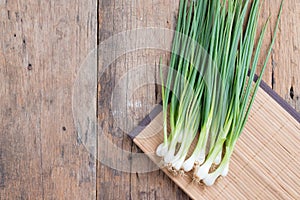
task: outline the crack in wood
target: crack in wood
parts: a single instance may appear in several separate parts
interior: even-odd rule
[[[293,101],[294,99],[294,90],[293,86],[291,86],[290,91],[290,96]]]
[[[276,85],[275,76],[275,69],[276,65],[274,57],[274,50],[272,50],[271,59],[272,70],[271,79],[271,86],[274,91],[275,83]]]

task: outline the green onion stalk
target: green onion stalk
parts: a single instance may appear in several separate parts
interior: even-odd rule
[[[162,157],[165,165],[176,174],[183,174],[192,171],[194,181],[203,182],[208,186],[213,185],[217,178],[228,174],[230,158],[233,152],[236,143],[244,128],[256,94],[272,50],[279,24],[283,3],[281,4],[272,40],[261,71],[255,83],[253,82],[261,52],[262,45],[269,19],[265,23],[260,32],[258,33],[258,23],[261,4],[259,0],[195,0],[187,1],[180,1],[176,32],[174,36],[170,64],[166,82],[162,81],[163,121],[163,130],[164,138],[163,143],[158,146],[156,152],[158,156]],[[258,41],[254,42],[258,35]],[[171,126],[168,132],[168,124]]]

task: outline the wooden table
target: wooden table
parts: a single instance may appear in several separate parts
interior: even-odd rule
[[[175,29],[178,0],[129,1],[89,0],[80,0],[40,1],[28,0],[10,1],[0,0],[0,122],[0,199],[144,199],[189,199],[163,172],[158,170],[147,173],[131,173],[115,170],[97,161],[95,154],[87,151],[82,141],[77,135],[72,112],[72,90],[81,64],[90,52],[112,36],[126,30],[149,27]],[[118,127],[114,120],[120,113],[113,113],[110,105],[111,95],[119,80],[125,80],[125,88],[131,88],[137,83],[129,77],[128,72],[144,65],[151,66],[135,74],[135,78],[150,81],[159,79],[158,63],[161,56],[167,65],[169,53],[153,49],[141,49],[119,56],[104,73],[100,73],[102,67],[98,67],[98,96],[94,97],[97,102],[99,127],[115,145],[132,153],[140,151],[127,136],[125,131]],[[283,14],[277,39],[263,80],[299,112],[300,110],[300,60],[299,56],[300,44],[300,4],[298,0],[285,0]],[[132,96],[124,92],[127,104],[125,117],[134,117],[133,124],[122,124],[128,130],[146,115],[161,100],[159,86],[149,84],[138,88]],[[263,2],[261,18],[265,19],[271,14],[271,28],[267,31],[266,46],[270,41],[280,0],[267,0]],[[123,40],[134,41],[139,39],[137,35]],[[168,44],[171,40],[167,38],[164,42]],[[95,140],[96,148],[99,141]]]

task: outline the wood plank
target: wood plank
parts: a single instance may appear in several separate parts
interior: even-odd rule
[[[97,0],[87,1],[69,1],[65,0],[57,1],[29,1],[0,1],[0,93],[1,97],[0,106],[0,199],[94,199],[96,195],[96,163],[77,138],[72,115],[72,91],[76,73],[79,68],[80,64],[89,52],[96,47],[97,32]]]
[[[99,73],[100,90],[99,93],[99,103],[98,107],[99,111],[99,131],[105,133],[107,137],[111,141],[119,148],[134,153],[141,152],[132,142],[127,135],[137,124],[160,100],[159,86],[153,84],[149,84],[139,88],[133,88],[139,84],[135,81],[143,80],[150,82],[159,79],[157,64],[159,61],[160,56],[169,57],[168,52],[157,50],[145,49],[141,49],[133,52],[127,52],[116,60],[106,71],[103,76]],[[157,27],[174,29],[176,21],[175,17],[178,5],[178,1],[168,0],[170,1],[108,1],[102,0],[99,5],[100,26],[99,35],[100,45],[112,36],[123,31],[147,27]],[[121,199],[188,199],[188,197],[167,177],[159,171],[144,173],[131,173],[119,171],[106,166],[100,162],[98,169],[97,183],[98,199]],[[119,40],[114,43],[116,45],[112,51],[112,55],[121,49],[122,44],[127,43],[129,49],[132,40],[134,49],[140,41],[136,35],[129,34],[124,40]],[[124,91],[120,93],[120,100],[119,104],[111,107],[111,95],[123,80]],[[113,154],[111,150],[103,153],[99,148],[97,154],[114,158],[112,162],[119,160],[125,160],[124,162],[128,163],[127,154],[119,156]],[[99,71],[103,70],[104,64],[99,62]],[[128,93],[131,88],[136,89],[132,96]],[[133,73],[135,77],[133,81],[131,77]],[[169,44],[171,47],[171,41],[168,37]],[[127,119],[127,120],[119,122],[120,119]],[[156,186],[160,184],[161,190]],[[136,162],[132,160],[132,165]],[[164,59],[166,63],[168,59]],[[132,72],[137,69],[135,73]]]
[[[278,105],[270,96],[260,89],[258,93],[251,112],[251,116],[248,120],[245,129],[237,143],[234,153],[231,160],[230,171],[228,176],[218,180],[214,186],[208,187],[196,184],[192,182],[192,175],[190,172],[186,177],[174,176],[166,167],[161,169],[193,199],[215,199],[221,197],[225,199],[252,199],[268,197],[274,199],[298,199],[300,195],[298,188],[300,187],[299,165],[300,161],[298,157],[299,153],[300,137],[299,138],[300,124],[293,117],[288,114],[286,110]],[[158,145],[163,141],[162,124],[162,112],[133,140],[156,164],[160,165],[160,158],[155,155],[155,151]]]
[[[300,113],[300,57],[299,59],[300,41],[299,37],[300,31],[300,2],[297,0],[288,0],[284,2],[282,17],[276,41],[273,48],[272,54],[263,78],[266,83],[292,106]],[[281,0],[268,0],[263,3],[261,14],[261,25],[270,15],[271,17],[270,21],[271,27],[267,31],[264,45],[266,48],[268,44],[273,36],[273,31],[276,21],[276,17]]]

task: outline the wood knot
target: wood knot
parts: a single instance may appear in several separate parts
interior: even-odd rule
[[[28,64],[27,68],[29,71],[32,70],[32,64]]]

